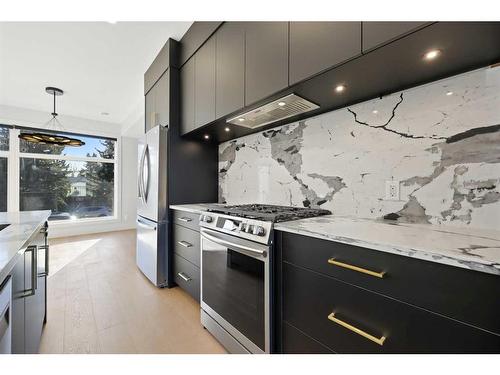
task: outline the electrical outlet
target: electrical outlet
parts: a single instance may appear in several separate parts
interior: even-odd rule
[[[400,182],[396,180],[388,180],[390,181],[386,181],[386,195],[385,199],[388,200],[394,200],[396,201],[400,199]]]

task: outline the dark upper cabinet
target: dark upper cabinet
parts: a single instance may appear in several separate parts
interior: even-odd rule
[[[216,62],[216,41],[215,37],[212,37],[199,49],[195,55],[195,72],[194,76],[195,90],[195,97],[194,102],[195,108],[194,121],[195,129],[215,120],[215,104]]]
[[[245,104],[246,106],[288,87],[288,22],[249,22],[246,24],[245,49]]]
[[[361,22],[290,22],[290,84],[294,84],[333,66],[337,65],[361,54]]]
[[[149,131],[149,130],[155,126],[155,121],[156,121],[155,117],[156,95],[156,91],[154,87],[145,95],[145,132]]]
[[[158,125],[167,126],[169,125],[169,97],[170,93],[169,86],[169,70],[167,70],[145,96],[145,132]]]
[[[194,56],[184,64],[180,70],[180,97],[181,99],[180,103],[181,123],[181,134],[185,134],[195,129],[194,115],[195,111],[195,56]]]
[[[369,50],[387,43],[403,35],[423,27],[430,22],[362,22],[362,48],[363,52],[369,51]]]
[[[170,81],[170,72],[171,71],[167,70],[156,83],[154,87],[156,91],[155,98],[155,126],[160,125],[166,127],[169,125],[170,101],[170,91],[169,87]]]
[[[245,103],[244,99],[245,87],[245,27],[243,23],[237,22],[226,22],[216,31],[216,118],[222,117],[244,107]]]

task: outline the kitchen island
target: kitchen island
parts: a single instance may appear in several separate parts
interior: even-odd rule
[[[51,211],[28,211],[26,212],[6,212],[0,213],[0,224],[3,229],[0,230],[0,290],[2,295],[9,296],[7,303],[11,306],[6,310],[8,325],[0,338],[2,342],[2,352],[18,354],[27,353],[38,353],[39,346],[43,325],[46,320],[46,280],[48,272],[48,253],[47,234],[48,228],[47,221]]]

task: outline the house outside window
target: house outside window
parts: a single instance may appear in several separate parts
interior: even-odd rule
[[[51,210],[52,214],[49,219],[55,221],[106,218],[115,217],[117,184],[116,174],[117,164],[115,159],[117,143],[116,139],[70,134],[73,137],[77,137],[85,142],[85,146],[75,147],[31,143],[18,138],[19,134],[34,132],[36,130],[22,129],[8,129],[11,142],[15,147],[8,151],[8,157],[16,159],[18,165],[10,163],[15,167],[17,173],[9,173],[13,178],[17,178],[14,191],[8,193],[10,202],[11,198],[19,211],[44,210]],[[0,195],[0,210],[6,211],[7,207],[3,207]],[[1,154],[0,155],[0,174],[3,173]],[[17,210],[11,204],[10,210]],[[0,194],[2,187],[0,182]],[[63,133],[54,133],[67,135]]]

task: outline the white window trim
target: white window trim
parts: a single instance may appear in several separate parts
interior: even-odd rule
[[[114,164],[114,187],[113,216],[109,216],[100,218],[85,218],[73,220],[55,220],[50,222],[51,225],[62,226],[87,223],[112,222],[119,222],[121,215],[121,165],[120,161],[121,157],[121,142],[118,136],[115,142],[115,152],[114,159],[109,159],[97,157],[83,157],[63,155],[28,153],[24,153],[20,152],[20,144],[19,139],[20,129],[14,128],[9,128],[9,151],[0,151],[0,157],[6,157],[8,161],[7,172],[8,179],[7,194],[7,210],[13,212],[20,212],[20,202],[19,198],[20,190],[20,158],[26,158],[43,159],[91,162],[109,163]]]

